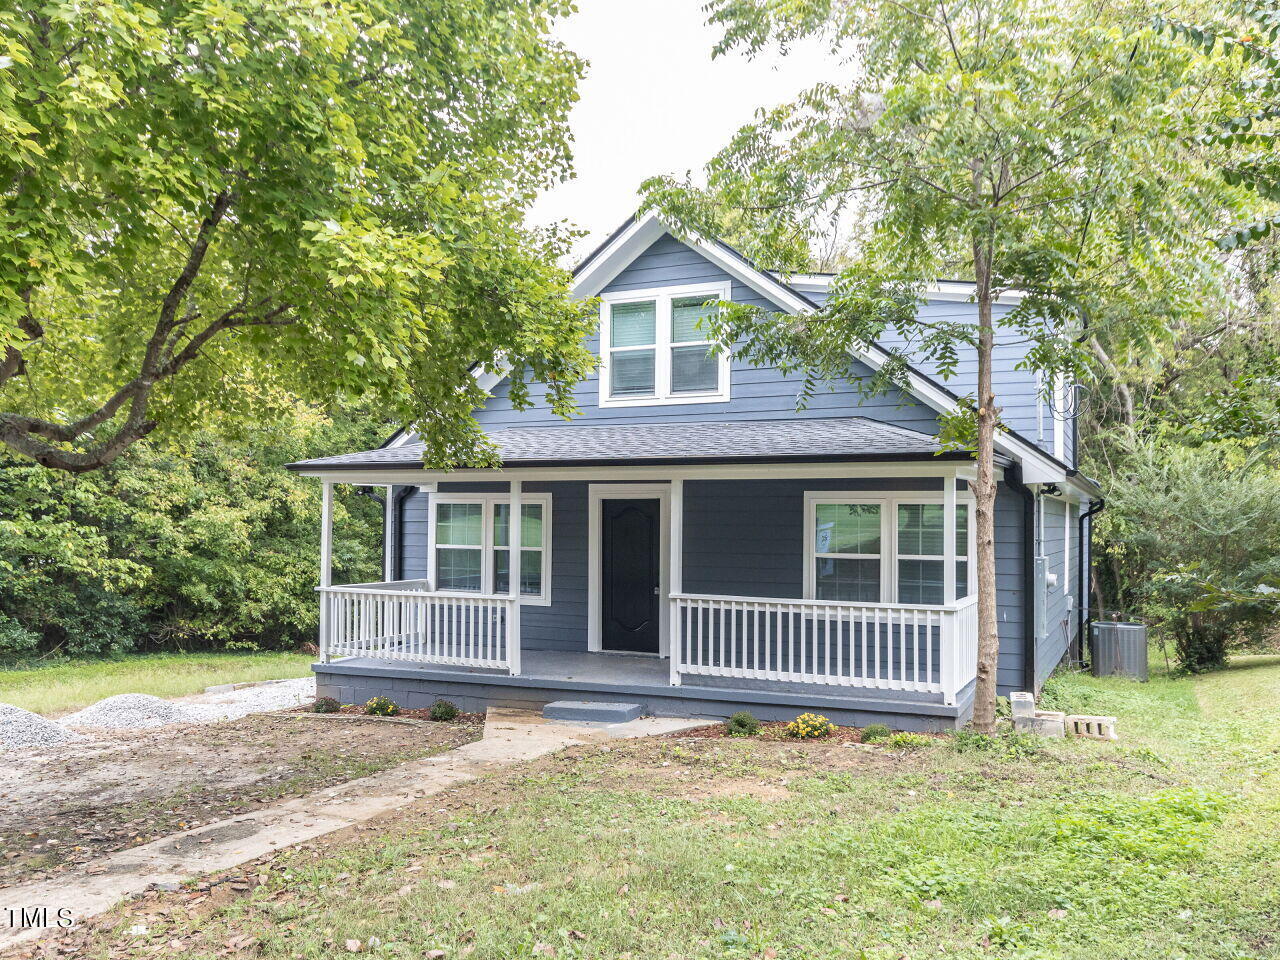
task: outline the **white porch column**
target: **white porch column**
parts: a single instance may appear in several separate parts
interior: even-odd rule
[[[320,586],[327,587],[332,585],[332,537],[333,503],[333,485],[332,481],[324,480],[322,490],[322,522],[320,549]]]
[[[384,581],[389,582],[395,580],[394,518],[395,514],[394,505],[394,495],[395,487],[388,484],[385,488],[384,519]]]
[[[956,571],[956,478],[952,476],[944,477],[944,495],[943,499],[944,513],[944,603],[950,605],[955,604],[957,594]]]
[[[322,484],[322,503],[319,580],[321,588],[327,588],[332,585],[332,537],[333,485],[331,481],[325,480]],[[318,641],[321,662],[328,662],[331,641],[330,634],[330,610],[331,598],[328,592],[322,589],[320,593],[319,628]]]
[[[669,570],[669,590],[672,597],[683,592],[682,564],[683,552],[682,536],[683,530],[683,480],[678,478],[671,481],[670,487],[668,528]],[[668,598],[669,605],[668,626],[668,653],[670,669],[670,685],[680,686],[680,675],[679,670],[682,634],[678,600]]]
[[[514,676],[521,673],[520,580],[522,533],[522,481],[513,479],[510,483],[510,498],[508,531],[509,551],[509,588],[511,601],[508,619],[508,657],[510,674]]]

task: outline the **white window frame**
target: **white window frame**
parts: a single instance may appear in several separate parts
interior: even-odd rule
[[[428,495],[428,578],[434,592],[463,596],[495,596],[494,531],[495,505],[510,503],[510,494],[505,492],[483,493],[437,493]],[[438,506],[444,504],[482,504],[481,588],[479,592],[437,589],[436,562]],[[551,528],[552,510],[552,495],[548,493],[521,493],[521,505],[540,504],[543,512],[542,539],[541,545],[522,543],[521,550],[540,546],[542,559],[541,593],[537,595],[520,593],[520,605],[549,606],[551,602],[552,548]],[[519,565],[513,562],[510,566],[512,576],[518,575]]]
[[[715,390],[673,393],[671,387],[673,347],[702,345],[715,346],[712,340],[674,343],[671,338],[672,300],[681,298],[699,296],[728,302],[731,294],[731,284],[726,281],[604,293],[601,298],[599,349],[600,361],[598,372],[600,407],[626,407],[725,402],[730,399],[730,350],[717,348],[718,381]],[[612,347],[611,342],[612,309],[615,304],[655,301],[654,394],[613,397],[610,393]],[[636,351],[644,347],[616,348],[620,351]]]
[[[945,557],[899,554],[897,515],[899,505],[935,504],[945,506],[944,493],[910,492],[878,494],[853,491],[843,495],[838,491],[810,491],[805,493],[803,590],[805,599],[816,600],[816,563],[819,556],[856,557],[852,555],[817,554],[816,549],[816,507],[820,504],[876,504],[880,506],[881,520],[881,597],[879,601],[848,601],[850,605],[889,604],[898,604],[898,559],[942,560],[945,565]],[[956,492],[955,506],[968,508],[967,543],[967,556],[955,555],[954,560],[968,560],[966,597],[957,599],[957,603],[968,602],[976,593],[976,574],[974,558],[976,553],[975,518],[975,501],[971,494]],[[912,604],[912,606],[949,606],[944,604]]]

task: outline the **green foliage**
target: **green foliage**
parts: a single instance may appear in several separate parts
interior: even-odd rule
[[[400,713],[400,708],[396,702],[385,696],[376,696],[369,699],[364,706],[365,715],[387,717],[395,716]]]
[[[889,727],[883,724],[875,723],[868,725],[861,730],[861,741],[865,743],[872,743],[887,740],[891,736],[892,732]]]
[[[390,430],[360,411],[343,412],[336,421],[298,404],[237,440],[205,428],[180,447],[144,441],[102,471],[73,476],[10,458],[0,465],[0,653],[116,654],[141,649],[225,648],[250,643],[261,649],[293,648],[314,639],[318,614],[314,588],[318,580],[319,492],[314,482],[290,474],[282,464],[343,449],[360,449],[378,443]],[[338,583],[380,580],[380,507],[368,498],[344,492],[335,501],[335,575]]]
[[[963,729],[955,732],[951,739],[952,746],[959,753],[975,752],[996,754],[1007,760],[1018,760],[1031,758],[1041,754],[1043,747],[1041,741],[1034,734],[1020,733],[1007,728],[994,735],[981,733],[971,730]]]
[[[318,713],[333,713],[338,712],[341,708],[341,704],[335,699],[331,697],[319,697],[314,701],[313,708],[313,712]]]
[[[794,720],[787,724],[785,731],[788,736],[800,739],[812,739],[828,737],[835,732],[835,725],[824,716],[806,712],[801,714]]]
[[[1063,712],[1069,714],[1084,714],[1094,712],[1096,697],[1091,691],[1077,684],[1070,683],[1064,676],[1056,674],[1045,680],[1039,698],[1039,706],[1043,709]]]
[[[1190,789],[1166,792],[1150,797],[1083,797],[1056,817],[1052,841],[1070,852],[1093,857],[1139,860],[1151,863],[1169,863],[1199,858],[1210,833],[1210,827],[1221,819],[1227,805],[1223,796],[1201,790]]]
[[[568,116],[584,64],[551,36],[552,27],[571,7],[563,1],[355,0],[321,4],[297,0],[99,0],[89,5],[46,2],[0,11],[0,232],[7,244],[0,272],[0,441],[48,466],[76,471],[97,468],[152,431],[182,434],[216,416],[222,427],[260,422],[296,397],[315,404],[354,398],[422,431],[433,463],[490,462],[471,412],[482,398],[470,370],[510,363],[515,405],[526,404],[530,380],[542,382],[557,413],[574,410],[572,389],[593,362],[580,343],[590,328],[588,311],[569,297],[567,274],[554,265],[570,238],[559,230],[530,230],[523,219],[538,191],[569,176]]]
[[[1109,492],[1107,509],[1099,518],[1099,533],[1105,540],[1100,556],[1101,569],[1126,613],[1143,615],[1173,640],[1179,662],[1192,672],[1221,666],[1231,649],[1277,617],[1270,586],[1280,583],[1280,471],[1264,451],[1250,451],[1237,444],[1221,443],[1191,447],[1175,441],[1129,434],[1115,448],[1120,451],[1118,482]]]
[[[978,878],[969,867],[958,865],[944,856],[921,861],[894,873],[890,883],[921,900],[945,899],[962,895]]]
[[[733,737],[753,737],[760,731],[760,721],[747,711],[739,711],[731,716],[725,724],[726,735]]]
[[[930,746],[934,743],[933,739],[922,734],[903,731],[892,734],[885,742],[891,749],[910,750],[922,749]]]
[[[1028,293],[999,324],[1028,348],[1026,366],[1077,381],[1086,376],[1088,341],[1068,333],[1082,326],[1122,327],[1148,339],[1166,329],[1171,318],[1207,310],[1221,290],[1222,266],[1205,237],[1222,216],[1249,202],[1186,146],[1217,102],[1216,70],[1152,28],[1140,3],[1045,4],[1022,0],[983,0],[938,16],[931,2],[876,2],[848,5],[819,0],[713,0],[711,20],[725,30],[717,53],[760,51],[815,36],[859,65],[744,126],[705,169],[705,187],[688,178],[656,177],[645,184],[647,202],[693,232],[714,233],[723,225],[736,226],[749,254],[767,266],[794,270],[796,236],[817,239],[834,219],[852,220],[861,232],[822,309],[804,324],[782,323],[759,309],[740,305],[723,309],[715,321],[720,342],[739,344],[749,362],[805,372],[803,403],[827,380],[850,378],[849,351],[880,344],[887,333],[947,379],[957,372],[961,348],[979,345],[979,318],[921,321],[916,312],[926,285],[941,276],[975,280],[975,300],[1014,286]],[[944,438],[971,447],[978,404],[970,403],[944,424]],[[875,392],[902,378],[909,352],[897,349],[891,362],[862,386]],[[1061,94],[1075,88],[1092,92],[1079,100]]]
[[[1251,0],[1215,9],[1216,20],[1198,23],[1157,15],[1155,25],[1189,44],[1206,57],[1218,56],[1229,64],[1231,71],[1242,70],[1244,80],[1232,87],[1239,99],[1228,105],[1199,138],[1208,146],[1229,148],[1221,173],[1225,183],[1246,187],[1272,203],[1272,213],[1247,222],[1236,224],[1216,241],[1223,251],[1234,251],[1270,237],[1280,220],[1274,212],[1274,203],[1280,200],[1280,157],[1276,152],[1276,119],[1280,112],[1280,57],[1276,46],[1280,33],[1280,11],[1274,3]]]
[[[455,704],[447,700],[441,699],[434,702],[429,711],[429,716],[431,720],[445,722],[451,721],[455,719],[460,715],[461,711]]]

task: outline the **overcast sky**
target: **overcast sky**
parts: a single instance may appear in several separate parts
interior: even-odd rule
[[[720,33],[705,23],[701,0],[579,0],[580,13],[561,24],[558,33],[568,46],[589,62],[579,101],[571,116],[577,178],[542,197],[533,211],[534,222],[545,223],[567,219],[590,233],[579,245],[580,254],[589,250],[638,207],[637,187],[649,175],[700,168],[759,107],[780,104],[820,79],[832,79],[833,64],[812,47],[783,57],[772,54],[752,60],[736,54],[712,60],[710,52]]]

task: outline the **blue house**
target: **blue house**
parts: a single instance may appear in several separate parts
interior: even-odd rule
[[[501,469],[425,470],[416,438],[404,433],[381,447],[291,465],[324,483],[319,691],[347,703],[382,694],[413,708],[447,697],[466,709],[567,700],[636,703],[652,715],[725,717],[741,709],[779,720],[813,709],[840,723],[884,722],[904,729],[953,729],[972,714],[977,640],[971,457],[939,448],[937,418],[976,384],[976,354],[945,384],[921,364],[901,392],[871,398],[842,382],[797,412],[798,377],[749,365],[709,348],[698,320],[716,299],[749,302],[780,313],[805,314],[827,297],[830,276],[767,273],[718,240],[677,240],[654,215],[628,221],[574,271],[575,295],[599,299],[598,370],[577,388],[581,415],[567,423],[542,404],[517,412],[499,375],[484,375],[490,398],[476,417],[501,453]],[[997,437],[997,555],[1000,692],[1038,688],[1080,633],[1082,515],[1100,492],[1075,466],[1074,416],[1069,389],[1019,368],[1022,348],[1007,336],[997,348],[996,391],[1009,429]],[[387,488],[385,582],[336,586],[329,582],[332,487],[338,483]],[[924,310],[938,318],[974,315],[970,285],[944,281],[931,288]],[[855,371],[869,374],[889,356],[881,348],[852,358]],[[996,309],[1006,315],[1018,298],[1008,294]]]

